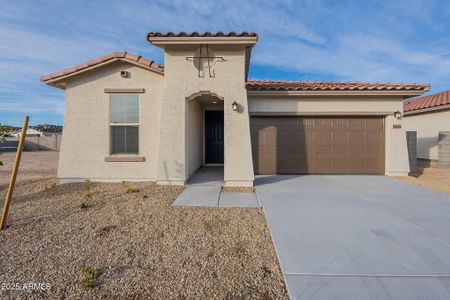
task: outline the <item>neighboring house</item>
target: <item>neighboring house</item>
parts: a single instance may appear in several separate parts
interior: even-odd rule
[[[206,165],[223,165],[225,186],[253,186],[254,174],[367,174],[408,175],[409,167],[405,131],[401,117],[404,98],[422,95],[430,87],[425,84],[287,81],[269,80],[247,80],[251,51],[259,38],[256,33],[148,33],[148,42],[164,49],[164,67],[140,56],[120,51],[43,77],[42,82],[66,90],[66,110],[58,176],[63,181],[75,181],[87,179],[103,181],[138,180],[156,180],[160,184],[184,184],[199,167]]]
[[[25,141],[24,146],[24,151],[47,150],[59,150],[61,142],[62,126],[52,125],[37,125],[35,126],[31,126],[27,128]],[[18,140],[21,134],[21,128],[16,128],[11,135],[4,144],[0,146],[0,150],[5,148],[5,151],[15,151],[18,146]]]
[[[63,127],[58,125],[52,125],[45,124],[41,125],[31,126],[29,127],[32,128],[41,132],[44,134],[58,133],[61,134],[63,129]]]
[[[439,159],[438,153],[439,131],[450,131],[450,91],[444,91],[439,93],[418,97],[405,101],[404,106],[405,116],[404,120],[406,131],[417,131],[417,156],[419,159],[428,160],[434,163]]]
[[[29,137],[39,137],[43,136],[43,133],[41,131],[31,128],[27,128],[26,133],[26,138]],[[21,133],[21,129],[19,129],[11,134],[12,137],[16,138],[20,138]]]

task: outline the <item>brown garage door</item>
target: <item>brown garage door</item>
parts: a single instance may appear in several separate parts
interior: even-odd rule
[[[251,125],[253,160],[256,174],[384,174],[384,119],[380,117],[287,117],[264,117],[251,117]]]

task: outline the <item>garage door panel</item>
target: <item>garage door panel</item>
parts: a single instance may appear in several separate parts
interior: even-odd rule
[[[367,147],[366,148],[366,156],[369,158],[377,159],[381,156],[380,155],[378,147],[374,146],[369,146]]]
[[[349,156],[351,157],[355,157],[355,159],[358,158],[367,156],[366,155],[366,147],[364,146],[350,146],[349,151]]]
[[[333,140],[335,145],[346,145],[348,141],[347,140],[347,133],[346,131],[339,128],[337,128],[332,132],[333,136]]]
[[[315,137],[315,142],[318,143],[323,143],[327,145],[331,145],[330,144],[332,140],[332,134],[331,130],[329,131],[322,131],[322,130],[318,132],[317,133]]]
[[[374,128],[381,129],[383,128],[383,124],[382,119],[378,118],[367,118],[365,119],[366,123],[366,127],[369,128]]]
[[[251,127],[255,128],[256,127],[260,126],[262,127],[266,126],[269,120],[270,119],[264,118],[251,118]]]
[[[352,127],[356,129],[361,128],[366,126],[366,123],[367,119],[365,118],[349,118],[347,119],[348,125],[348,127]]]
[[[317,149],[316,153],[317,153],[319,157],[324,158],[329,158],[333,156],[333,152],[331,146],[318,146]]]
[[[367,162],[367,167],[369,171],[368,173],[377,174],[381,173],[382,171],[382,169],[380,169],[378,164],[377,161],[372,161],[374,162]]]
[[[334,169],[336,173],[347,173],[348,168],[347,163],[346,161],[334,161]]]
[[[365,145],[366,141],[366,132],[364,131],[352,131],[354,132],[349,132],[348,137],[348,144],[351,145]]]
[[[338,146],[334,147],[334,153],[335,157],[345,157],[347,154],[347,147],[343,146]]]
[[[381,142],[383,138],[383,135],[382,134],[378,132],[370,131],[371,132],[367,132],[366,141],[367,144],[372,145],[376,145],[380,144],[380,140]]]
[[[291,174],[314,173],[347,174],[352,173],[382,174],[384,170],[384,122],[382,117],[251,117],[251,132],[255,173],[260,174]]]
[[[258,136],[259,142],[261,146],[266,147],[277,147],[277,129],[274,127],[266,127],[261,130],[259,135]]]
[[[318,173],[321,173],[326,172],[331,169],[332,169],[332,164],[331,160],[322,160],[318,162]]]

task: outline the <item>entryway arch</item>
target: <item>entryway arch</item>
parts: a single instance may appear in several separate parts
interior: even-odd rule
[[[213,92],[209,91],[197,91],[186,98],[186,177],[189,178],[200,168],[204,166],[221,166],[223,169],[224,157],[224,98]]]

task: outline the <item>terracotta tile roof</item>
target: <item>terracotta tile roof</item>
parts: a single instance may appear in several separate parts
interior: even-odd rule
[[[406,101],[404,101],[404,111],[407,112],[419,110],[428,108],[437,107],[445,105],[450,105],[450,90],[449,90],[438,93],[424,96],[417,97]]]
[[[164,70],[162,65],[159,65],[153,61],[145,58],[139,55],[134,54],[123,51],[118,51],[120,52],[116,52],[102,56],[96,59],[90,60],[84,63],[76,65],[72,67],[61,70],[41,77],[41,81],[46,82],[65,77],[74,73],[78,73],[84,70],[92,67],[96,65],[105,63],[109,61],[114,61],[118,60],[131,62],[153,71],[158,73],[163,74]]]
[[[381,83],[355,82],[335,82],[313,81],[296,81],[274,80],[248,80],[246,83],[247,90],[252,91],[421,91],[425,92],[429,90],[429,85],[423,84]]]
[[[239,33],[235,32],[226,32],[228,33],[222,32],[178,32],[180,33],[168,32],[165,33],[161,32],[149,32],[147,36],[148,38],[157,37],[258,37],[258,34],[254,32],[248,32],[244,31]]]

